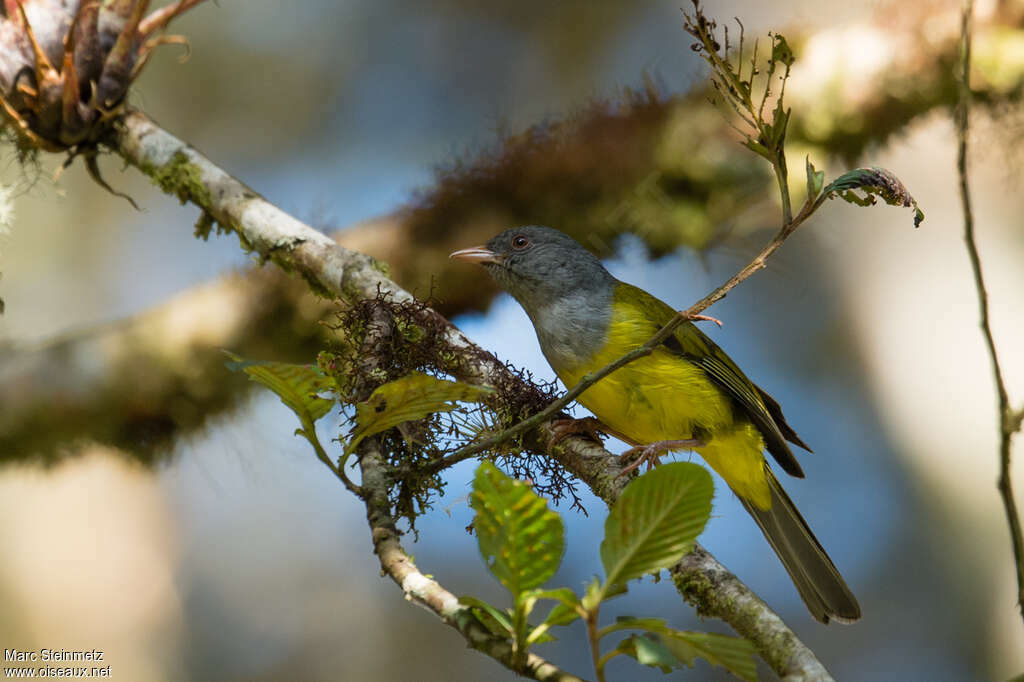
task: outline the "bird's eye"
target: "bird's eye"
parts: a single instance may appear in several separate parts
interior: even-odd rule
[[[512,245],[514,249],[520,250],[526,248],[530,243],[528,238],[522,235],[518,235],[512,239]]]

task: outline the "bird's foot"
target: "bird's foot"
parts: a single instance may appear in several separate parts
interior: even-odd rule
[[[609,433],[609,429],[599,420],[593,417],[587,417],[580,419],[567,418],[552,420],[551,427],[555,433],[550,444],[552,446],[556,445],[568,437],[575,435],[586,436],[599,444],[603,442],[599,435]]]
[[[724,326],[720,319],[700,314],[690,314],[685,316],[691,321],[708,321],[717,324],[720,328]]]
[[[637,469],[641,464],[646,463],[648,471],[660,463],[660,458],[664,453],[675,450],[690,449],[706,445],[704,441],[697,439],[684,439],[682,440],[672,440],[660,441],[646,445],[634,447],[620,455],[621,459],[636,458],[618,474],[616,478],[628,475]]]

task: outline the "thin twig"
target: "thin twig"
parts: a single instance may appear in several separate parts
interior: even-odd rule
[[[1018,591],[1017,602],[1024,619],[1024,537],[1010,477],[1011,443],[1013,435],[1021,426],[1020,418],[1011,410],[1007,391],[989,320],[988,294],[983,276],[980,258],[975,238],[973,217],[967,175],[968,132],[969,128],[971,43],[973,0],[963,0],[961,21],[959,101],[957,112],[959,186],[964,216],[964,237],[973,272],[978,298],[981,328],[992,364],[998,398],[1000,444],[999,449],[1000,470],[998,484],[1008,522],[1015,561]]]

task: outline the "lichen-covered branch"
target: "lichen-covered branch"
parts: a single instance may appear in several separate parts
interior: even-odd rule
[[[157,182],[165,191],[192,202],[224,228],[236,233],[244,245],[285,269],[300,275],[316,290],[337,295],[351,302],[387,293],[396,302],[413,300],[411,295],[388,278],[380,261],[342,247],[322,233],[287,215],[207,159],[195,149],[171,135],[138,111],[129,113],[121,126],[116,149],[123,157]],[[742,611],[735,608],[736,600],[709,600],[696,593],[682,592],[704,615],[722,618],[755,644],[769,663],[785,660],[817,660],[778,617],[761,619],[756,627],[751,627],[749,603]],[[615,456],[581,438],[569,438],[554,448],[561,463],[611,505],[621,491],[614,479],[621,469]],[[450,353],[461,357],[461,378],[489,384],[520,381],[496,357],[479,349],[456,328],[432,310],[427,313],[439,318]],[[710,579],[703,571],[728,572],[710,556],[699,566],[680,565],[680,573],[691,580]],[[552,433],[546,424],[535,435],[550,450]],[[771,651],[784,639],[803,654]],[[737,592],[758,599],[738,578],[731,585]],[[780,667],[775,670],[781,675],[792,671]],[[760,601],[766,615],[772,611]],[[603,469],[595,465],[602,462],[607,466]]]
[[[273,357],[308,361],[326,342],[326,330],[318,323],[335,304],[315,299],[301,283],[268,269],[245,274],[233,274],[193,289],[135,317],[92,328],[80,329],[36,345],[12,345],[0,351],[0,461],[33,460],[52,461],[64,455],[75,441],[88,440],[118,447],[147,462],[163,455],[172,439],[197,429],[219,413],[237,404],[252,382],[224,371],[224,348],[253,357]]]

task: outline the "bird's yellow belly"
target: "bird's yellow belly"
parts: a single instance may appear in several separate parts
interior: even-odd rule
[[[666,351],[657,350],[650,355],[636,360],[598,382],[579,396],[578,401],[609,427],[639,444],[648,444],[660,441],[699,438],[707,444],[695,449],[738,495],[765,509],[770,506],[770,491],[764,468],[763,440],[756,428],[747,420],[734,420],[731,399],[719,389],[702,370],[683,359]],[[592,367],[602,367],[618,358],[621,354],[601,351],[586,364]],[[573,387],[587,372],[580,370],[562,370],[558,374],[567,387]]]

